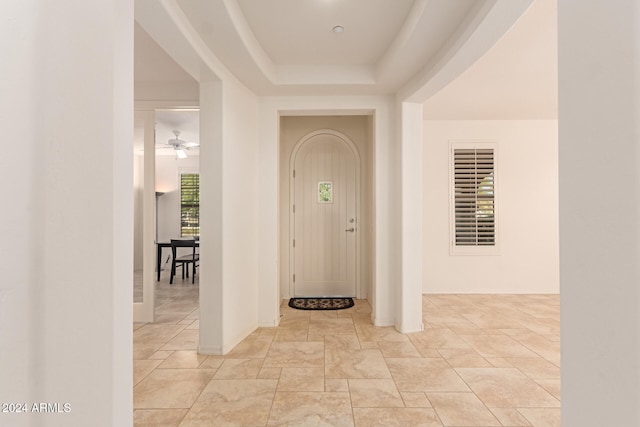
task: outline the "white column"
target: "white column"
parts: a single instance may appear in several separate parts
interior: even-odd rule
[[[222,105],[223,109],[222,150],[222,197],[223,313],[223,353],[227,353],[258,327],[259,263],[258,201],[259,195],[258,162],[259,140],[258,135],[259,109],[258,98],[242,85],[233,80],[223,81]],[[273,194],[277,199],[277,188],[268,188]]]
[[[3,69],[0,84],[0,126],[20,136],[20,143],[13,144],[11,156],[7,151],[0,156],[0,177],[3,183],[3,196],[7,202],[0,216],[0,229],[3,237],[0,264],[4,276],[0,284],[0,356],[0,402],[32,400],[35,393],[40,390],[38,383],[44,377],[40,369],[44,330],[35,327],[42,324],[44,304],[41,289],[44,278],[42,268],[42,251],[38,248],[42,244],[44,198],[46,193],[42,170],[44,163],[41,154],[43,144],[39,139],[41,132],[34,124],[38,117],[37,52],[36,39],[38,2],[14,0],[0,3],[0,14],[3,18],[3,23],[0,27],[0,48],[7,63]],[[0,422],[4,424],[27,425],[27,420],[21,420],[22,414],[11,415],[1,414]]]
[[[401,260],[400,237],[400,186],[399,155],[396,143],[396,119],[392,101],[382,103],[376,108],[374,118],[374,170],[373,213],[375,253],[373,263],[373,271],[371,300],[372,310],[372,322],[377,326],[391,326],[395,325],[397,289],[400,282],[400,265]]]
[[[261,190],[258,195],[259,211],[259,276],[258,321],[260,326],[267,327],[277,326],[279,322],[281,294],[279,289],[278,240],[278,225],[279,221],[278,212],[278,198],[279,148],[279,113],[267,103],[262,102],[260,113],[259,181]]]
[[[0,288],[0,402],[23,402],[30,405],[41,402],[55,404],[62,413],[0,415],[1,425],[92,425],[97,426],[132,425],[132,414],[133,158],[133,4],[127,0],[92,2],[29,0],[6,0],[0,3],[0,44],[5,62],[0,81],[0,125],[6,135],[11,135],[11,149],[0,156],[0,169],[6,200],[2,216],[3,255],[2,268],[4,276]]]
[[[200,352],[207,354],[225,354],[258,327],[258,233],[258,99],[245,88],[232,81],[213,81],[200,84],[200,132],[201,140],[200,155],[201,251],[200,274]]]
[[[200,83],[200,225],[200,254],[199,305],[200,333],[199,352],[206,354],[222,354],[223,284],[223,225],[222,221],[223,209],[223,192],[222,165],[223,161],[222,138],[222,82],[218,81]]]
[[[562,424],[568,426],[640,426],[640,288],[640,122],[639,107],[640,55],[638,33],[640,22],[638,3],[631,1],[580,0],[558,2],[559,22],[559,111],[560,263],[562,368]]]
[[[422,104],[404,102],[400,103],[400,122],[401,164],[401,250],[402,256],[401,285],[397,290],[396,328],[403,333],[418,332],[423,329],[422,320],[422,213],[423,206],[422,161],[423,144],[422,131],[423,120],[422,113]]]

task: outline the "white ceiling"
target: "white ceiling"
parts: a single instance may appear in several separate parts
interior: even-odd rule
[[[144,83],[159,82],[163,83],[179,81],[196,83],[194,79],[179,65],[141,28],[139,24],[135,23],[134,30],[134,79],[136,83]]]
[[[403,91],[413,95],[429,81],[443,85],[483,54],[513,23],[534,0],[135,0],[135,19],[147,33],[196,80],[215,78],[236,78],[257,95],[393,95]],[[338,35],[331,30],[336,25],[344,26],[344,31]]]
[[[166,91],[162,96],[178,99],[192,99],[197,92],[197,80],[207,72],[232,74],[257,95],[394,94],[415,82],[443,81],[425,105],[425,117],[435,119],[553,118],[557,116],[556,0],[538,0],[527,10],[530,0],[156,0],[136,0],[135,59],[136,99],[152,99],[157,92]],[[456,63],[465,45],[486,44],[484,56],[470,60],[456,75],[466,69],[453,83],[436,74],[448,63]],[[482,33],[481,21],[496,28],[490,36],[473,39],[473,33]],[[169,125],[190,133],[186,123]],[[336,25],[344,26],[344,32],[337,34],[331,30]],[[158,135],[162,142],[172,136]]]
[[[394,0],[392,4],[386,0],[315,1],[283,0],[270,1],[258,0],[238,0],[241,10],[253,34],[273,63],[283,66],[309,66],[324,65],[347,66],[366,66],[377,63],[402,27],[411,9],[414,0]],[[344,27],[344,32],[338,34],[331,31],[337,25]]]
[[[179,11],[189,24],[193,32],[224,65],[248,87],[258,94],[300,94],[301,87],[322,86],[321,93],[362,92],[384,94],[394,93],[414,74],[455,34],[466,15],[472,13],[482,1],[470,0],[228,0],[221,1],[200,0],[176,0]],[[344,32],[337,34],[331,30],[337,25],[344,26]]]

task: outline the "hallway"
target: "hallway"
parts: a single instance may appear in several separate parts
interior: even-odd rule
[[[260,328],[225,356],[197,355],[198,326],[197,285],[179,281],[173,287],[161,282],[157,291],[157,323],[134,325],[134,418],[136,426],[161,426],[231,425],[254,426],[279,425],[384,426],[556,426],[560,425],[560,380],[559,295],[424,295],[423,299],[425,332],[403,335],[390,328],[378,328],[371,324],[369,303],[357,300],[355,307],[341,311],[296,311],[283,304],[281,325],[276,328]]]

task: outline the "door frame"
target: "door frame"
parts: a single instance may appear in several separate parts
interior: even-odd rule
[[[143,177],[142,206],[141,212],[142,220],[142,252],[143,296],[142,302],[133,302],[133,322],[153,323],[155,319],[155,274],[156,244],[155,237],[156,231],[155,172],[155,108],[135,108],[134,116],[143,121],[144,131],[144,140],[143,145],[144,149],[143,160],[144,168]]]
[[[297,141],[291,151],[289,159],[289,204],[288,208],[289,212],[289,232],[288,236],[289,254],[289,273],[288,277],[289,291],[289,295],[294,296],[294,287],[293,276],[295,269],[295,252],[293,249],[293,237],[295,234],[295,225],[293,212],[293,208],[295,197],[295,190],[294,173],[296,156],[301,147],[310,139],[319,135],[330,135],[339,138],[350,149],[354,156],[356,169],[355,174],[356,208],[356,233],[355,282],[356,298],[360,298],[362,294],[361,285],[361,274],[360,270],[361,262],[362,232],[360,232],[361,214],[361,201],[362,197],[360,181],[361,165],[361,156],[355,143],[345,134],[336,130],[326,128],[313,131],[306,134]]]
[[[143,302],[133,302],[133,322],[153,323],[155,319],[156,298],[155,294],[156,278],[157,246],[157,229],[156,170],[156,111],[183,111],[200,110],[199,102],[193,101],[185,102],[180,106],[172,102],[158,101],[136,101],[134,107],[134,115],[144,122],[144,163],[143,204],[142,208],[143,224]],[[202,290],[202,281],[198,291]]]

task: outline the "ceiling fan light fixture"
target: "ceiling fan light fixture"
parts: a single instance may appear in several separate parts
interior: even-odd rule
[[[187,158],[187,156],[184,150],[178,148],[178,149],[175,150],[176,154],[179,159],[183,159]]]

